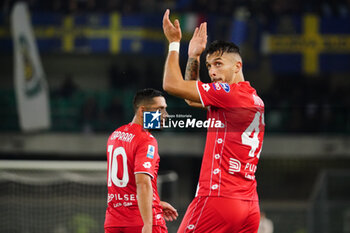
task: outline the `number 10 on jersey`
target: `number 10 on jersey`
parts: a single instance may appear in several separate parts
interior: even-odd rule
[[[122,147],[117,147],[117,148],[113,150],[113,145],[109,145],[108,148],[108,154],[109,158],[108,163],[108,175],[107,179],[108,183],[108,187],[112,186],[112,183],[118,187],[126,187],[129,181],[128,167],[127,164],[127,157],[125,149]],[[117,161],[118,156],[121,156],[123,172],[122,173],[122,179],[118,179],[118,170],[122,166],[118,165],[118,159]]]

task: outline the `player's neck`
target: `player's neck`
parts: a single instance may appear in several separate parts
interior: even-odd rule
[[[132,121],[131,122],[131,123],[141,125],[139,126],[143,126],[143,119],[140,117],[136,115],[135,115]]]
[[[131,123],[141,125],[142,127],[143,123],[142,125],[142,119],[136,115],[135,115]]]
[[[235,81],[237,83],[246,81],[245,80],[243,76],[244,75],[241,75],[237,77]]]
[[[237,83],[242,82],[246,81],[245,80],[242,72],[240,72],[235,76],[234,77],[230,83],[229,84]]]

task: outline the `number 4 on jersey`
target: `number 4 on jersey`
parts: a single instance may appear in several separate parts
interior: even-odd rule
[[[257,112],[253,120],[246,130],[242,133],[241,137],[242,141],[242,144],[247,145],[251,147],[251,151],[250,149],[249,154],[250,157],[254,157],[256,149],[259,147],[259,143],[260,144],[258,135],[260,131],[259,127],[261,122],[261,125],[262,124],[266,124],[264,122],[264,114],[259,112]],[[262,147],[262,145],[258,153],[257,154],[257,158],[259,159]],[[253,136],[252,134],[253,132]]]

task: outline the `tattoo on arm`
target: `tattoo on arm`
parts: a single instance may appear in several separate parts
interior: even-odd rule
[[[199,61],[195,58],[189,58],[186,66],[185,79],[186,80],[198,80],[199,78]]]

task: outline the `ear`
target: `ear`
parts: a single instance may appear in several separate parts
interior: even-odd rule
[[[145,111],[145,107],[144,106],[140,106],[137,111],[137,115],[139,115],[143,120],[143,112]]]
[[[241,71],[242,67],[242,62],[241,61],[237,61],[234,66],[234,72],[237,73]]]

